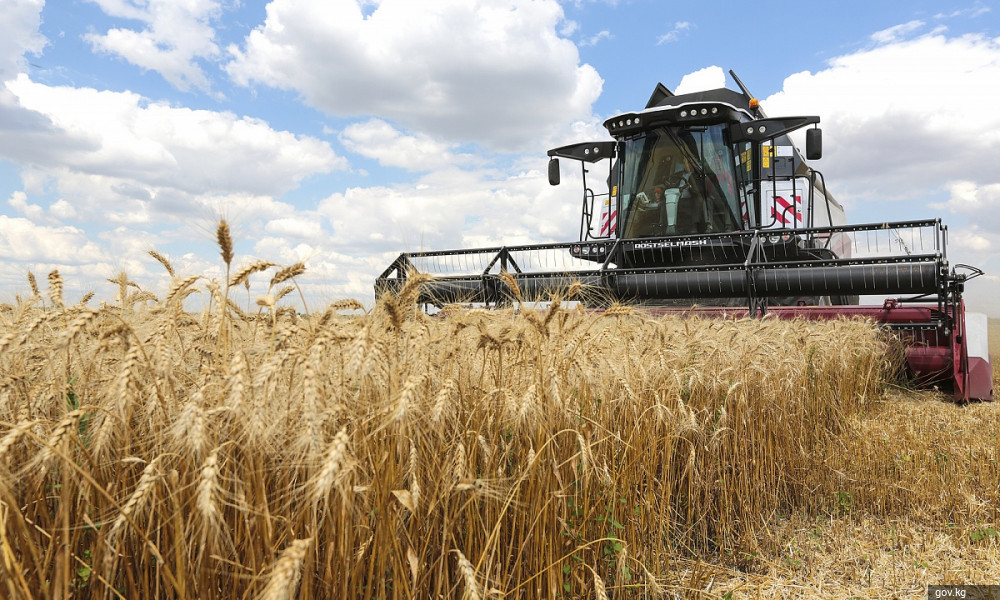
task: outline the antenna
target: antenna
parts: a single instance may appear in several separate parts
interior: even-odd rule
[[[730,75],[736,83],[748,100],[752,99],[754,97],[736,74],[734,70],[730,69],[729,72]]]
[[[746,98],[751,109],[757,118],[762,118],[766,117],[759,105],[758,101],[743,83],[736,74],[734,70],[730,69],[729,73],[740,89]]]

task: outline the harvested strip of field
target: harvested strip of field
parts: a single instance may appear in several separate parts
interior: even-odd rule
[[[812,551],[799,529],[820,527],[835,557],[884,541],[883,532],[849,545],[849,533],[896,526],[898,547],[924,562],[920,548],[949,546],[948,557],[997,557],[998,443],[993,405],[958,408],[921,395],[919,403],[886,393],[900,366],[899,347],[875,327],[854,320],[819,323],[651,318],[619,306],[598,315],[553,306],[543,311],[449,311],[432,318],[417,311],[405,292],[364,315],[340,315],[347,302],[307,319],[264,298],[256,315],[235,305],[218,286],[205,286],[215,309],[190,315],[179,302],[198,282],[190,278],[176,282],[162,303],[149,299],[97,309],[34,300],[3,308],[0,321],[0,584],[11,597],[150,597],[531,598],[609,594],[622,597],[684,592],[696,595],[794,593],[832,575],[836,590],[858,591],[864,567],[838,569],[821,557],[805,563],[787,544]],[[894,593],[912,593],[918,583],[949,583],[949,572],[935,565],[924,575],[906,575]],[[875,596],[896,583],[874,581],[870,565],[867,587]],[[955,577],[990,572],[976,567]]]
[[[893,391],[870,411],[858,416],[839,453],[834,447],[824,457],[833,469],[839,469],[840,491],[833,494],[837,509],[814,514],[798,513],[779,520],[767,536],[767,551],[755,557],[754,567],[746,571],[701,568],[714,576],[715,596],[730,592],[732,598],[831,597],[883,598],[926,598],[926,585],[994,584],[1000,580],[1000,536],[997,532],[998,454],[1000,443],[995,425],[1000,417],[1000,405],[993,403],[956,407],[941,395],[930,392]],[[708,577],[699,578],[703,588]]]

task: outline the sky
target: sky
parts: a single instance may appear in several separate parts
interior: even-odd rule
[[[564,166],[562,186],[548,186],[546,150],[578,141],[609,139],[601,123],[619,113],[642,108],[659,81],[675,92],[736,85],[724,75],[733,68],[770,115],[819,115],[824,132],[824,158],[815,163],[853,224],[940,217],[949,227],[949,259],[988,271],[966,287],[969,308],[1000,317],[1000,8],[984,0],[883,2],[777,0],[763,4],[637,0],[272,0],[0,0],[0,301],[29,296],[28,271],[41,281],[55,268],[63,275],[67,303],[91,292],[112,303],[119,287],[107,281],[123,271],[141,288],[163,295],[171,278],[148,250],[167,256],[179,275],[225,276],[214,233],[219,219],[227,219],[235,240],[234,270],[259,258],[286,265],[302,261],[308,270],[297,280],[313,307],[348,297],[371,303],[373,279],[402,251],[576,240],[579,230],[580,178]],[[250,295],[264,293],[268,276],[258,276]]]

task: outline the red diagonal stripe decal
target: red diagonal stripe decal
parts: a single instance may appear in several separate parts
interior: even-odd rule
[[[802,218],[801,214],[797,209],[793,209],[793,205],[781,196],[776,196],[775,199],[776,203],[780,205],[784,209],[783,214],[789,212],[794,216],[796,220],[801,222]],[[796,204],[801,203],[801,196],[795,196]],[[786,219],[781,218],[782,223],[787,223]],[[772,214],[774,211],[773,206],[772,208]]]
[[[615,230],[615,225],[614,220],[617,215],[616,211],[608,215],[608,213],[602,213],[602,222],[600,231],[600,235],[604,235],[609,232],[609,225],[610,227],[610,231],[612,234]]]

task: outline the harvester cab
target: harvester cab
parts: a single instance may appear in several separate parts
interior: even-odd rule
[[[739,92],[727,88],[677,95],[659,83],[644,109],[616,116],[603,123],[612,139],[575,144],[549,150],[549,183],[560,184],[560,159],[580,162],[583,190],[579,239],[573,242],[403,253],[375,280],[375,296],[397,293],[415,272],[435,276],[421,285],[418,302],[438,306],[448,304],[501,305],[516,301],[549,300],[575,290],[574,300],[596,307],[614,302],[642,305],[653,311],[682,310],[711,316],[770,315],[779,318],[827,319],[853,315],[868,317],[895,331],[906,347],[909,372],[919,384],[949,386],[957,400],[992,399],[992,371],[987,353],[985,318],[971,317],[967,323],[962,295],[966,281],[983,273],[974,267],[948,264],[946,249],[947,229],[939,219],[848,225],[843,208],[828,191],[822,174],[807,163],[823,156],[819,116],[769,118],[732,70]],[[804,158],[788,134],[806,127]],[[859,297],[876,297],[875,305],[859,306]]]
[[[659,83],[644,110],[615,116],[603,124],[615,140],[575,144],[550,150],[549,180],[552,185],[560,184],[560,158],[581,162],[584,189],[579,245],[570,249],[575,258],[604,263],[612,246],[611,240],[630,240],[617,249],[624,266],[686,266],[743,262],[749,258],[777,260],[850,258],[851,247],[844,235],[812,228],[846,225],[843,207],[826,192],[822,174],[809,166],[787,134],[807,126],[806,155],[810,161],[822,156],[822,135],[817,116],[766,118],[756,101],[733,73],[741,93],[724,88],[676,96]],[[770,297],[765,304],[857,304],[857,295]],[[586,175],[601,162],[607,165],[606,189],[593,190]],[[700,298],[702,304],[744,305],[745,298]],[[750,253],[754,235],[709,235],[758,232],[754,257]],[[693,251],[649,252],[686,246]]]

